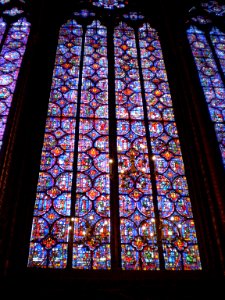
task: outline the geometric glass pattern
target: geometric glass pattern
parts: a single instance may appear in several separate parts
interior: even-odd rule
[[[121,270],[201,270],[201,265],[193,216],[179,139],[177,131],[167,77],[157,32],[147,23],[136,29],[121,21],[112,31],[97,20],[93,21],[87,13],[81,16],[91,20],[83,25],[71,19],[60,28],[43,144],[31,235],[28,263],[29,267],[94,270],[107,270],[114,269],[114,259],[119,262]],[[111,248],[118,244],[120,251]],[[119,227],[116,235],[115,226]]]

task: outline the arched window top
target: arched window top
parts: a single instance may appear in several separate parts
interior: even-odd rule
[[[78,25],[76,21],[77,20],[71,19],[69,19],[66,23],[62,25],[61,29],[62,29],[66,26],[70,25],[70,26],[74,27]]]
[[[16,25],[17,29],[19,26],[20,30],[22,30],[30,26],[31,25],[29,21],[28,22],[26,17],[21,17],[21,18],[17,20],[17,21],[13,23],[15,27]]]
[[[118,27],[122,29],[123,30],[131,30],[132,29],[128,24],[124,22],[120,22],[120,23],[116,28],[117,30]]]
[[[154,27],[150,27],[152,26],[148,23],[145,23],[145,25],[144,23],[140,29],[144,32],[145,30],[146,32],[151,31],[156,31],[152,28]]]
[[[137,22],[138,26],[137,26],[140,36],[141,34],[141,38],[145,38],[147,37],[149,32],[151,32],[151,35],[155,35],[155,38],[158,38],[157,34],[157,30],[153,27],[152,28],[151,24],[147,21],[140,24],[138,23]],[[136,23],[131,22],[127,22],[127,21],[126,17],[124,20],[120,22],[116,27],[115,25],[115,31],[118,28],[122,29],[121,30],[121,32],[126,31],[133,30],[133,25]],[[132,20],[133,22],[133,19]]]
[[[97,20],[93,21],[89,26],[89,29],[94,29],[99,28],[97,29],[101,28],[101,24],[99,20]],[[98,29],[98,35],[100,33]]]

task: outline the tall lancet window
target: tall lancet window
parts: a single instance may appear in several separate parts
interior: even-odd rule
[[[0,19],[0,150],[1,150],[6,129],[9,115],[12,103],[13,95],[15,90],[17,79],[25,50],[27,42],[30,29],[30,24],[27,20],[23,9],[8,5],[6,10],[4,4],[10,1],[0,1],[0,5],[2,5],[2,11]]]
[[[220,5],[215,1],[209,1],[206,3],[202,3],[200,10],[192,9],[193,17],[190,19],[187,31],[188,38],[198,72],[201,84],[205,97],[212,122],[213,122],[224,166],[225,168],[225,115],[224,111],[225,103],[225,33],[224,29],[225,9],[225,5]]]
[[[102,19],[98,16],[99,8],[95,11],[83,10],[73,14],[73,18],[63,25],[60,30],[44,137],[32,228],[28,263],[29,267],[45,268],[102,270],[202,270],[194,221],[182,154],[173,110],[173,106],[159,39],[157,32],[140,13],[118,13],[109,8],[104,19],[104,8],[101,12]]]

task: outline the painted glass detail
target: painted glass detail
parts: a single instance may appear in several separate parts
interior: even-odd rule
[[[23,18],[16,22],[12,23],[10,27],[3,45],[0,55],[0,96],[1,94],[0,103],[0,148],[1,148],[5,131],[7,121],[15,88],[18,75],[22,60],[25,50],[30,29],[30,23],[25,20],[27,19]],[[0,38],[2,39],[6,26],[1,18],[0,29]]]

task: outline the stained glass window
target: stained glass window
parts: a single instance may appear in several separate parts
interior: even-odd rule
[[[0,40],[1,44],[0,61],[0,96],[1,94],[0,103],[0,149],[2,146],[3,140],[7,122],[8,117],[11,106],[12,101],[18,75],[26,47],[27,42],[30,29],[30,24],[25,17],[21,17],[16,21],[10,22],[8,18],[6,22],[2,17],[0,20]],[[14,18],[19,12],[12,10]],[[8,12],[4,10],[3,15],[4,13],[8,14]]]
[[[190,26],[187,30],[187,34],[197,69],[202,88],[204,93],[210,116],[214,126],[224,166],[225,166],[225,116],[224,112],[225,100],[225,61],[224,57],[225,53],[225,34],[222,28],[214,26],[208,14],[205,18],[204,14],[192,18]],[[209,3],[203,3],[202,7],[210,14],[218,16],[217,18],[224,18],[225,5],[220,5],[215,1],[209,1]]]
[[[186,176],[165,67],[157,31],[146,22],[133,28],[126,23],[127,19],[134,24],[140,14],[126,14],[123,21],[112,30],[86,12],[80,12],[80,16],[89,20],[84,22],[76,20],[77,12],[60,30],[47,117],[31,234],[28,267],[85,269],[92,270],[119,268],[123,270],[202,270],[194,221]]]

